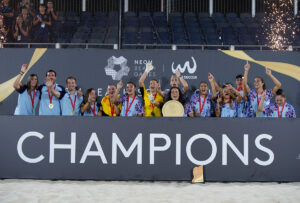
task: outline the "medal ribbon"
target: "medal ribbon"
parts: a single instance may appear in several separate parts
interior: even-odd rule
[[[258,97],[258,92],[256,92],[257,96],[257,106],[258,106],[260,101]]]
[[[52,104],[52,101],[53,95],[50,94],[50,89],[48,87],[48,95],[50,104]],[[56,88],[56,83],[53,89],[55,90]],[[50,95],[51,95],[51,96],[50,97]]]
[[[69,97],[72,107],[72,108],[75,113],[75,105],[77,97],[75,94],[74,104],[71,97],[71,95],[69,95]]]
[[[96,111],[95,113],[96,107],[96,103],[94,103],[94,109],[90,103],[90,108],[92,111],[94,116],[96,116]]]
[[[129,95],[127,98],[126,110],[126,114],[125,115],[126,117],[128,113],[136,97],[136,96],[133,98],[131,102],[129,107],[128,108],[129,100]]]
[[[114,105],[110,102],[110,98],[109,101],[111,113],[111,116],[114,116],[114,112],[115,114],[114,109]]]
[[[282,109],[280,113],[279,112],[279,105],[277,105],[277,109],[278,117],[281,118],[282,118],[283,110],[284,112],[285,102],[282,107]]]
[[[32,105],[32,110],[34,110],[34,102],[35,96],[35,92],[34,90],[32,95],[30,92],[30,97]]]
[[[199,108],[200,116],[202,112],[205,104],[206,98],[208,96],[205,96],[203,102],[201,106],[201,97],[199,93]]]
[[[243,86],[243,84],[241,84],[237,89],[237,91],[241,91]]]

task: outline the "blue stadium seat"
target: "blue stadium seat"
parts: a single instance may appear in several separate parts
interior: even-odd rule
[[[170,39],[170,35],[169,32],[157,32],[157,36],[156,38],[157,44],[169,44],[171,43]]]
[[[140,13],[139,11],[139,17],[150,17],[151,16],[150,12],[145,11],[141,11]]]
[[[209,13],[205,12],[200,12],[199,14],[198,12],[198,16],[201,20],[201,18],[206,18],[210,17]]]
[[[154,40],[153,33],[151,32],[141,32],[140,35],[140,43],[143,44],[154,44]]]

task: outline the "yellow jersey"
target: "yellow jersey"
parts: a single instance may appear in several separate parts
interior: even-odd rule
[[[141,89],[140,87],[144,102],[144,116],[147,117],[162,117],[161,108],[151,103],[147,95],[148,95],[152,94],[146,90],[145,86],[141,87]],[[156,102],[163,103],[164,98],[159,94],[157,92],[155,96],[154,94],[154,99]]]
[[[104,96],[106,97],[103,97],[101,101],[102,109],[101,109],[104,113],[105,114],[108,116],[117,116],[115,111],[114,110],[113,104],[110,101],[110,100],[109,96]],[[118,105],[117,106],[121,111],[121,104],[120,104]]]

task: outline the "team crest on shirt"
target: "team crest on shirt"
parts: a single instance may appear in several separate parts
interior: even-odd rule
[[[130,69],[127,64],[127,60],[126,58],[122,56],[118,57],[113,56],[109,58],[108,57],[107,65],[104,69],[107,76],[111,76],[113,80],[121,80],[123,76],[127,76],[130,70]],[[119,66],[120,68],[121,69],[117,71],[116,68],[116,66]]]

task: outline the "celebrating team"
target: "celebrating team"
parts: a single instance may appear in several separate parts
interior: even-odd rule
[[[132,82],[127,82],[125,95],[118,95],[123,86],[122,80],[116,86],[110,83],[107,88],[107,96],[103,97],[100,103],[97,100],[96,90],[92,88],[86,90],[84,96],[80,88],[78,89],[75,76],[66,78],[66,88],[56,83],[56,72],[52,70],[47,71],[44,85],[38,85],[38,78],[36,74],[31,74],[28,78],[26,84],[20,83],[21,79],[27,68],[26,64],[22,65],[20,73],[14,83],[14,88],[19,94],[17,106],[14,115],[34,115],[39,102],[39,115],[88,116],[134,116],[157,117],[163,116],[161,110],[164,104],[171,100],[177,101],[181,103],[184,109],[184,117],[265,117],[288,118],[295,118],[296,116],[293,106],[287,103],[285,94],[281,88],[281,83],[273,76],[271,71],[266,68],[266,73],[275,85],[272,89],[267,89],[264,81],[262,77],[255,77],[254,82],[254,89],[250,89],[247,83],[250,65],[248,61],[244,68],[245,69],[244,76],[240,75],[236,75],[236,89],[229,82],[220,87],[217,83],[213,75],[209,72],[208,79],[212,92],[209,91],[209,87],[207,82],[201,80],[199,88],[191,97],[189,101],[187,96],[188,84],[180,74],[180,71],[176,70],[176,75],[172,75],[170,81],[170,89],[161,91],[160,81],[151,78],[148,91],[144,83],[147,77],[149,72],[153,70],[152,64],[146,64],[146,68],[139,81],[139,86],[142,97],[140,98],[136,92],[136,85]],[[275,95],[275,103],[271,103],[272,96]]]

